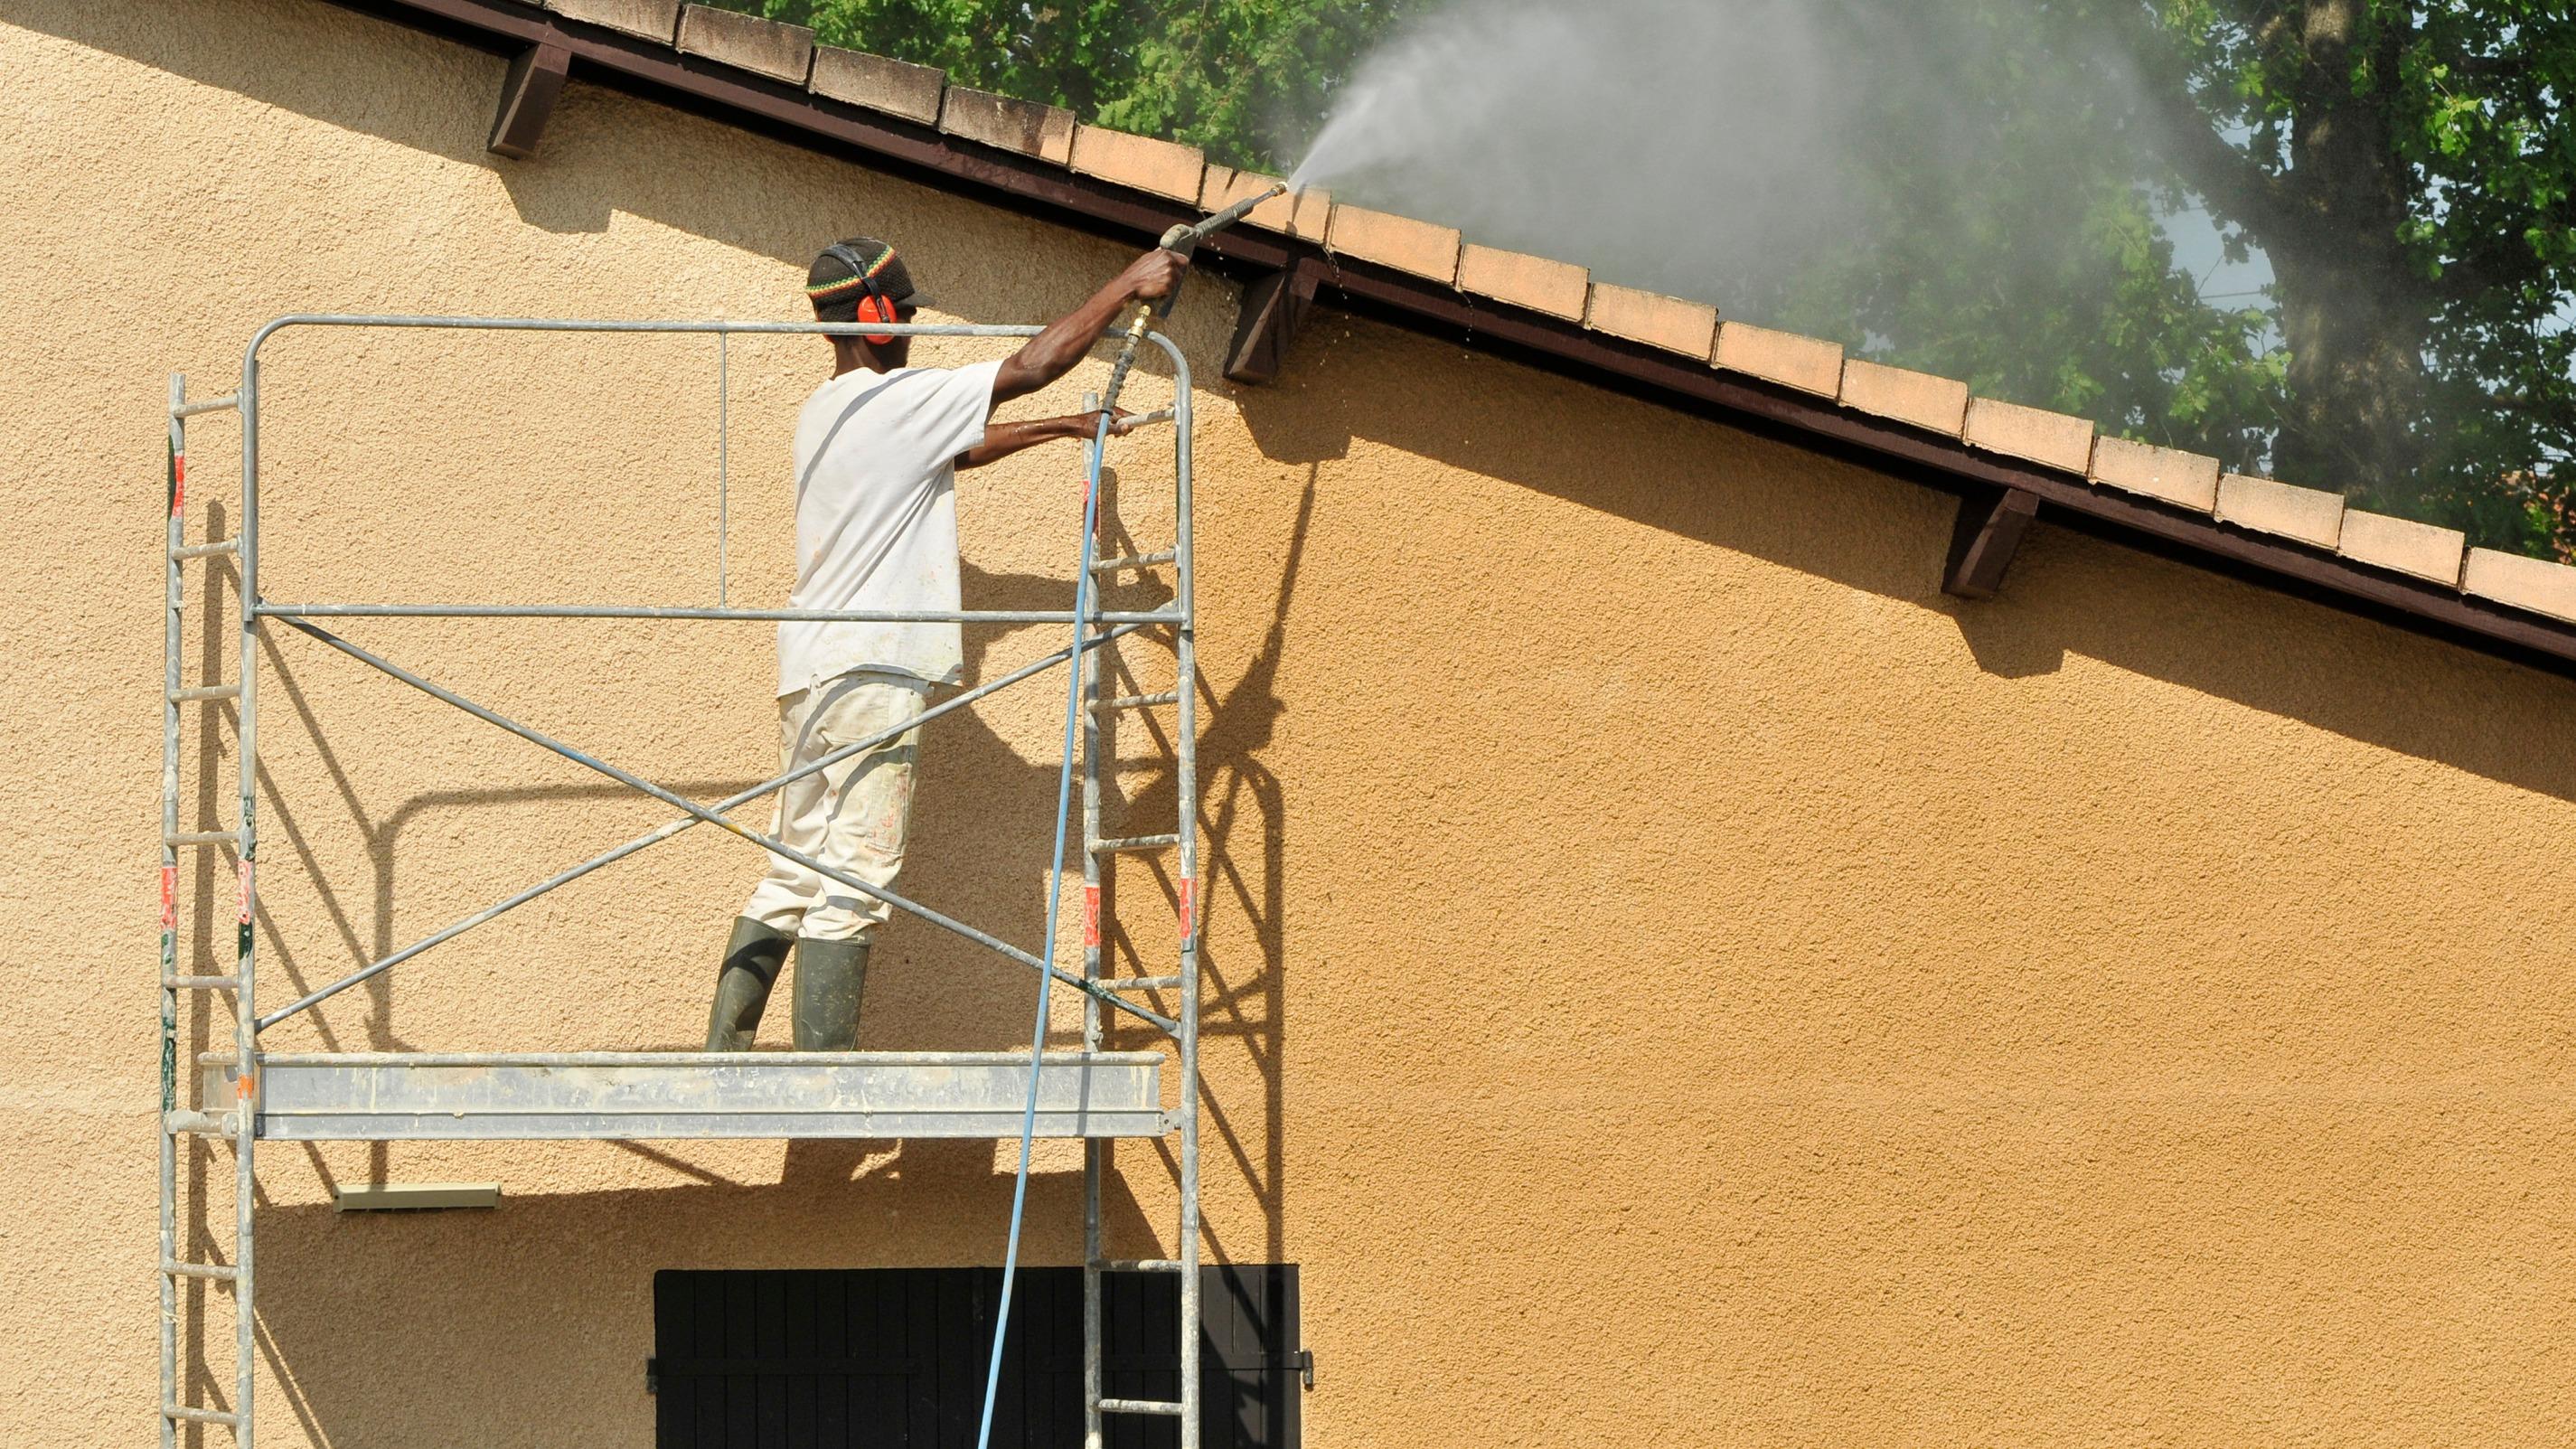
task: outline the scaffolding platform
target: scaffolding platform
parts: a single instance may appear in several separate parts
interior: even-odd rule
[[[1027,1053],[588,1052],[511,1054],[260,1054],[255,1096],[255,1135],[268,1140],[575,1139],[1016,1138],[1021,1128],[1031,1065]],[[1061,1052],[1046,1055],[1035,1122],[1036,1136],[1059,1138],[1160,1137],[1170,1129],[1160,1102],[1160,1052]],[[235,1101],[238,1069],[227,1059],[201,1065],[204,1101]]]

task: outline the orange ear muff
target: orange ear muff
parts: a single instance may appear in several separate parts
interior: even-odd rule
[[[854,319],[860,322],[896,323],[900,320],[896,314],[893,304],[874,294],[858,301]],[[884,346],[895,340],[891,334],[862,334],[871,345]]]

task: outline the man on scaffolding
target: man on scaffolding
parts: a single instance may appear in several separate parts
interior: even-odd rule
[[[1006,359],[950,369],[911,367],[910,338],[881,333],[830,337],[835,371],[803,404],[794,438],[798,575],[789,608],[838,611],[951,612],[961,609],[953,476],[1047,441],[1093,437],[1097,413],[992,423],[993,406],[1037,391],[1065,376],[1130,305],[1169,296],[1188,267],[1182,255],[1158,247]],[[781,789],[772,833],[785,844],[871,886],[889,889],[902,867],[919,727],[892,733],[922,713],[930,689],[962,678],[962,632],[957,622],[786,622],[778,630],[782,774],[871,736],[888,738]],[[707,1030],[708,1050],[748,1050],[791,943],[796,947],[791,1036],[796,1051],[853,1050],[870,938],[892,908],[777,855],[736,921],[724,952]],[[812,263],[806,293],[820,321],[908,324],[925,302],[891,245],[863,236],[832,245]]]

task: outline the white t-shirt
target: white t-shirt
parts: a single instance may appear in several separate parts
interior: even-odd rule
[[[907,368],[882,374],[858,369],[826,381],[804,402],[794,438],[798,577],[788,607],[819,610],[954,611],[961,608],[953,459],[984,437],[999,361],[953,369]],[[780,622],[778,694],[785,696],[859,668],[893,669],[936,683],[956,682],[962,675],[961,628],[955,623]]]

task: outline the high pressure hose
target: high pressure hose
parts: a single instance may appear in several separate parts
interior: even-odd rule
[[[1082,644],[1090,613],[1101,473],[1111,419],[1140,346],[1156,317],[1169,314],[1178,296],[1178,285],[1159,305],[1141,305],[1129,327],[1099,407],[1099,419],[1087,454],[1082,524],[1078,554],[1073,653],[1069,670],[1045,930],[1044,969],[1040,970],[1029,1070],[1002,1281],[976,1448],[989,1449],[997,1391],[1012,1304],[1055,967],[1065,853],[1086,664]],[[1233,224],[1288,188],[1280,184],[1192,225],[1172,227],[1159,245],[1188,257],[1203,239]]]

